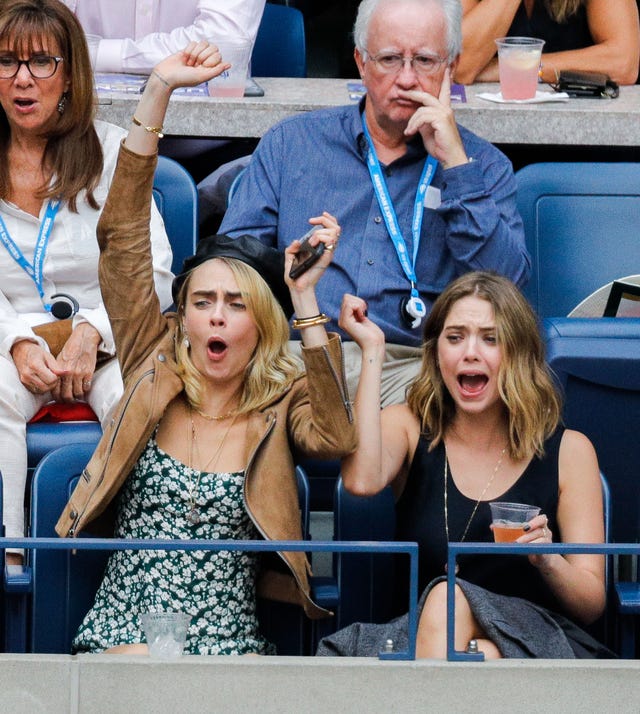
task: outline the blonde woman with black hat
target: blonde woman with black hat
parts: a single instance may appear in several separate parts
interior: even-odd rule
[[[332,459],[351,452],[357,444],[352,412],[344,383],[340,340],[324,330],[327,320],[317,304],[314,287],[330,260],[341,229],[328,213],[309,221],[318,228],[311,241],[326,248],[317,262],[293,282],[288,274],[300,245],[296,240],[283,255],[247,235],[233,241],[221,235],[204,238],[173,284],[177,313],[163,316],[153,288],[148,225],[158,141],[172,89],[204,82],[228,68],[215,46],[200,41],[159,63],[150,77],[121,150],[117,170],[99,226],[101,286],[121,359],[126,394],[57,525],[60,536],[74,536],[117,507],[116,537],[204,539],[301,539],[294,461],[298,453]],[[191,616],[185,651],[194,654],[265,654],[274,651],[258,631],[255,606],[257,588],[273,598],[300,603],[311,618],[328,614],[310,600],[305,553],[279,552],[282,567],[273,571],[267,558],[260,569],[254,553],[123,551],[112,554],[94,605],[83,621],[74,643],[75,651],[146,652],[139,614],[151,610],[179,610]],[[293,308],[304,345],[304,367],[288,351],[288,321]]]

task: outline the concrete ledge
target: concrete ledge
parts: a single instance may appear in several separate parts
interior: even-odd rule
[[[14,714],[105,713],[124,712],[167,714],[174,712],[236,712],[333,714],[343,712],[467,712],[471,711],[512,714],[534,708],[544,712],[637,712],[640,699],[640,660],[602,661],[515,660],[482,663],[408,662],[382,662],[372,659],[340,659],[276,657],[186,657],[171,663],[156,662],[146,657],[29,655],[0,655],[0,710]]]

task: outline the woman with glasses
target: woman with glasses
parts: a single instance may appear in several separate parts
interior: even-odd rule
[[[104,424],[123,391],[110,325],[102,303],[97,270],[99,251],[96,238],[96,225],[110,185],[120,142],[125,135],[123,129],[94,120],[94,98],[91,66],[84,34],[73,13],[58,0],[10,0],[3,2],[0,18],[0,275],[0,466],[4,490],[4,521],[7,536],[21,537],[24,529],[24,493],[27,465],[25,424],[47,403],[86,401]],[[171,304],[171,251],[158,213],[154,209],[151,221],[156,289],[164,309]],[[20,553],[8,554],[9,562],[20,561]]]

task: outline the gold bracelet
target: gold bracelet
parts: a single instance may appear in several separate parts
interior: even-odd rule
[[[303,318],[294,318],[292,325],[293,329],[299,330],[314,326],[328,323],[330,319],[327,315],[323,313],[319,313],[319,314],[311,317]]]
[[[147,132],[155,134],[160,138],[163,138],[164,134],[162,132],[163,128],[162,126],[158,127],[147,126],[142,123],[138,120],[136,116],[133,116],[132,119],[133,124],[142,128],[146,130]]]

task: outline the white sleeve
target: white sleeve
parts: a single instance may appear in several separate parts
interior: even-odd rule
[[[116,72],[149,73],[156,64],[164,58],[181,50],[192,40],[200,40],[209,38],[246,37],[254,43],[266,0],[199,0],[196,6],[194,20],[189,26],[177,27],[169,32],[156,32],[136,40],[129,38],[101,40],[98,51],[96,66],[96,72]]]
[[[18,314],[4,294],[0,289],[0,355],[10,360],[12,359],[10,351],[15,342],[25,339],[31,340],[41,345],[44,349],[48,350],[48,346],[42,338],[36,337],[32,329],[29,320]],[[46,322],[46,317],[37,321],[39,322]]]

